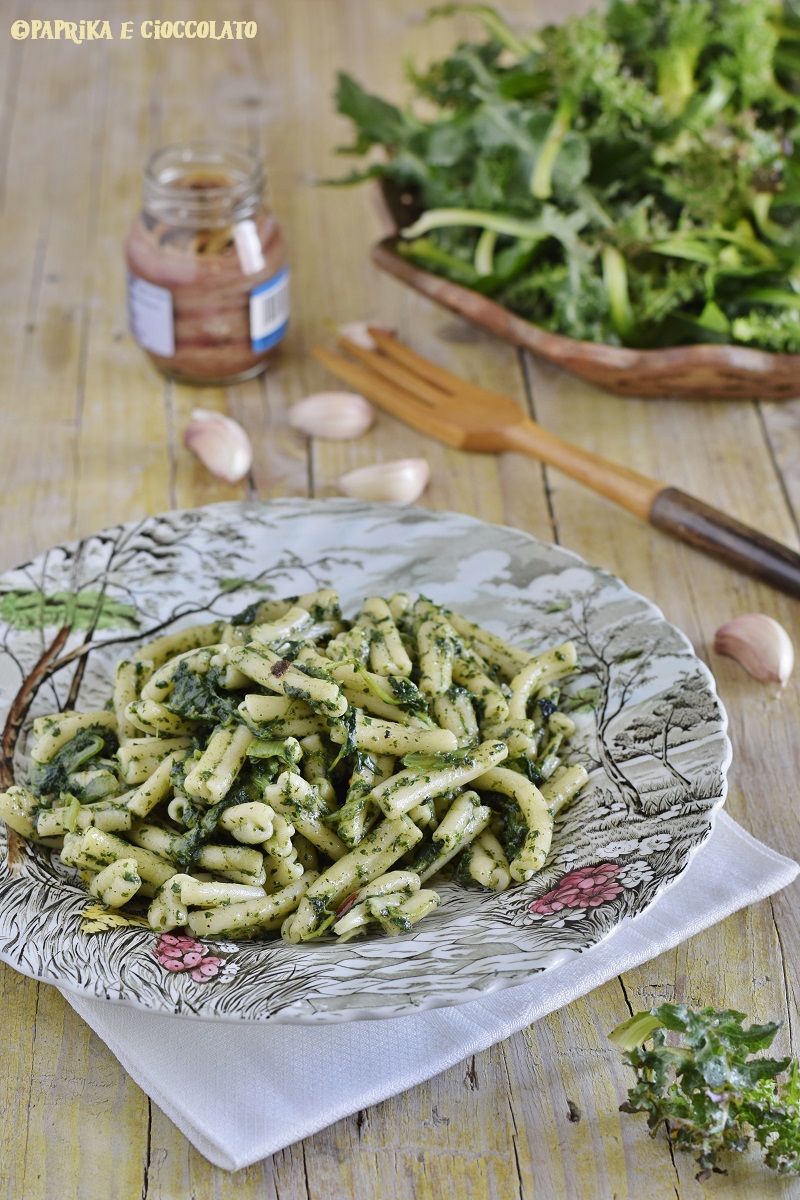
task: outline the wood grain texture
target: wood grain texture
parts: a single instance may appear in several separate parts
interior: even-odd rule
[[[332,150],[350,135],[331,102],[335,71],[344,67],[376,91],[402,99],[404,56],[425,62],[477,27],[468,16],[424,26],[421,0],[229,0],[225,17],[259,20],[253,43],[32,43],[0,37],[0,360],[1,566],[8,567],[62,539],[164,508],[250,495],[335,495],[340,473],[371,461],[421,455],[432,463],[432,483],[421,503],[508,524],[569,546],[654,599],[712,667],[730,715],[735,754],[728,808],[750,831],[787,853],[800,854],[795,784],[800,691],[795,677],[779,699],[711,649],[715,627],[738,612],[765,611],[782,622],[800,645],[798,603],[655,530],[559,473],[519,454],[469,455],[437,444],[381,413],[370,435],[353,443],[307,442],[287,426],[290,404],[332,382],[309,352],[347,319],[384,320],[416,349],[467,379],[507,395],[552,433],[684,490],[797,548],[800,505],[800,404],[621,400],[546,365],[450,314],[369,265],[369,249],[385,232],[372,193],[314,186],[347,166]],[[664,1138],[649,1139],[640,1122],[616,1112],[629,1081],[606,1032],[631,1011],[668,999],[737,1006],[759,1020],[783,1018],[780,1049],[796,1052],[800,930],[797,886],[722,923],[506,1041],[400,1096],[356,1114],[233,1176],[210,1166],[136,1086],[58,994],[0,966],[0,1196],[5,1200],[235,1200],[461,1200],[699,1200],[699,1196],[756,1200],[799,1196],[797,1183],[773,1179],[751,1159],[700,1188],[690,1160],[673,1162]],[[165,383],[133,345],[126,330],[121,245],[138,202],[141,163],[161,143],[204,134],[226,136],[260,150],[267,163],[272,199],[292,249],[294,305],[290,336],[269,374],[234,388],[196,390]],[[212,480],[182,446],[186,422],[195,406],[227,411],[248,427],[256,453],[251,477],[233,488]],[[221,18],[211,0],[84,0],[82,18]],[[581,5],[507,0],[503,11],[528,27]],[[65,17],[55,0],[38,0],[36,17]],[[25,0],[12,0],[7,21],[34,10]]]

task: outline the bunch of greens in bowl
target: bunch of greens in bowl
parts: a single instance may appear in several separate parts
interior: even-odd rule
[[[482,41],[458,45],[448,57],[410,75],[416,97],[405,110],[370,94],[345,73],[338,78],[337,109],[355,125],[355,141],[341,152],[367,158],[343,183],[375,179],[412,202],[419,217],[404,229],[397,250],[416,265],[482,293],[547,330],[581,340],[644,348],[703,342],[736,343],[784,353],[800,353],[800,0],[609,0],[607,7],[530,34],[515,32],[488,6],[451,4],[433,11],[432,17],[472,10],[485,26]]]

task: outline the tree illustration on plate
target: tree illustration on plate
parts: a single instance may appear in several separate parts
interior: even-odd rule
[[[12,698],[2,736],[0,787],[7,789],[14,781],[14,757],[20,732],[35,700],[46,685],[52,693],[51,712],[76,709],[90,654],[102,647],[149,640],[169,630],[176,622],[195,614],[225,616],[219,605],[232,593],[248,588],[263,596],[275,593],[280,581],[302,581],[304,591],[327,585],[330,568],[352,566],[351,558],[324,554],[313,562],[304,562],[297,552],[286,549],[264,569],[254,573],[246,527],[270,524],[256,506],[241,521],[239,510],[168,513],[129,525],[119,525],[71,545],[59,547],[8,574],[13,583],[0,593],[0,648],[18,672],[18,686]],[[22,838],[8,829],[8,865],[18,872],[24,860]],[[67,690],[60,688],[56,677],[66,672]],[[209,596],[209,581],[216,586]]]
[[[608,590],[612,581],[601,575],[577,599],[574,593],[548,593],[548,613],[553,613],[560,637],[573,638],[578,645],[582,674],[571,701],[575,710],[592,707],[595,717],[595,738],[571,743],[572,759],[581,762],[590,772],[601,768],[632,816],[640,817],[645,812],[641,792],[625,772],[623,748],[633,757],[634,737],[644,739],[643,744],[660,747],[660,761],[684,787],[690,783],[670,762],[668,755],[678,729],[687,730],[716,711],[702,679],[684,672],[668,691],[651,693],[658,683],[657,664],[661,658],[683,650],[674,631],[658,620],[645,624],[631,620],[630,598]],[[631,713],[637,732],[617,729],[622,716],[627,722]],[[697,705],[705,706],[701,718]]]
[[[652,680],[649,651],[639,642],[631,640],[630,626],[626,621],[611,622],[601,630],[596,629],[597,598],[601,588],[596,584],[589,594],[582,596],[577,605],[572,608],[570,618],[575,638],[579,643],[582,669],[581,690],[590,689],[595,698],[596,740],[585,764],[590,771],[600,766],[632,813],[642,811],[638,791],[624,773],[611,751],[610,728],[628,703],[633,692]]]
[[[692,782],[687,776],[681,773],[669,758],[669,749],[681,744],[681,734],[697,733],[704,722],[713,722],[719,713],[703,677],[683,671],[670,688],[664,692],[652,703],[630,713],[626,728],[615,736],[614,743],[618,758],[631,758],[638,753],[645,753],[656,759],[676,782],[690,787]]]
[[[11,704],[2,737],[2,757],[0,761],[0,785],[5,789],[13,783],[13,756],[20,730],[38,689],[60,667],[59,656],[72,632],[86,631],[88,641],[97,629],[135,629],[138,623],[135,608],[112,598],[104,589],[83,588],[75,592],[61,590],[48,594],[40,587],[11,589],[0,597],[0,615],[6,626],[2,640],[2,647],[15,663],[23,676],[20,687]],[[12,644],[14,631],[28,633],[39,630],[43,635],[48,628],[55,631],[50,642],[46,642],[38,659],[26,675]],[[64,708],[72,707],[83,676],[84,659],[79,658]],[[16,860],[20,847],[19,836],[9,829],[9,859]]]

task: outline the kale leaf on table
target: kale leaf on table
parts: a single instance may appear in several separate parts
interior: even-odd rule
[[[480,292],[540,326],[579,339],[647,348],[701,342],[736,342],[779,352],[800,353],[800,21],[800,4],[773,0],[608,0],[607,7],[527,35],[511,29],[488,5],[448,4],[431,16],[470,11],[484,23],[486,38],[456,46],[448,57],[410,75],[418,105],[403,108],[370,94],[346,73],[339,76],[336,105],[355,127],[355,141],[341,151],[367,160],[340,183],[378,179],[419,216],[403,230],[397,250],[415,264]]]
[[[674,1147],[693,1153],[700,1168],[697,1178],[703,1181],[713,1173],[725,1173],[719,1164],[723,1151],[745,1151],[752,1140],[763,1149],[765,1164],[782,1174],[800,1174],[800,1073],[797,1060],[750,1057],[771,1045],[779,1026],[774,1023],[744,1027],[745,1014],[732,1010],[717,1011],[708,1007],[695,1012],[683,1005],[664,1004],[648,1012],[639,1013],[617,1027],[609,1037],[625,1051],[624,1061],[633,1068],[637,1079],[620,1111],[645,1114],[653,1137],[664,1124]],[[667,1044],[668,1030],[678,1035],[674,1044]],[[786,1071],[786,1080],[781,1084],[776,1078]],[[651,1039],[652,1049],[643,1047]]]

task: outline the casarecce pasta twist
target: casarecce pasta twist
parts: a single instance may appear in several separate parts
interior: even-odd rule
[[[324,590],[280,601],[263,601],[232,620],[197,625],[156,639],[117,665],[110,708],[36,718],[29,779],[0,795],[1,817],[23,836],[58,850],[64,862],[78,869],[93,896],[112,909],[144,905],[154,931],[186,927],[197,936],[251,938],[279,930],[286,941],[299,944],[327,933],[344,942],[366,931],[406,932],[441,903],[428,881],[446,871],[463,884],[498,892],[539,872],[549,853],[555,815],[587,782],[583,767],[562,762],[563,745],[575,728],[569,715],[559,710],[560,682],[578,667],[571,641],[533,655],[422,596],[367,597],[352,621],[343,621],[336,592]]]

